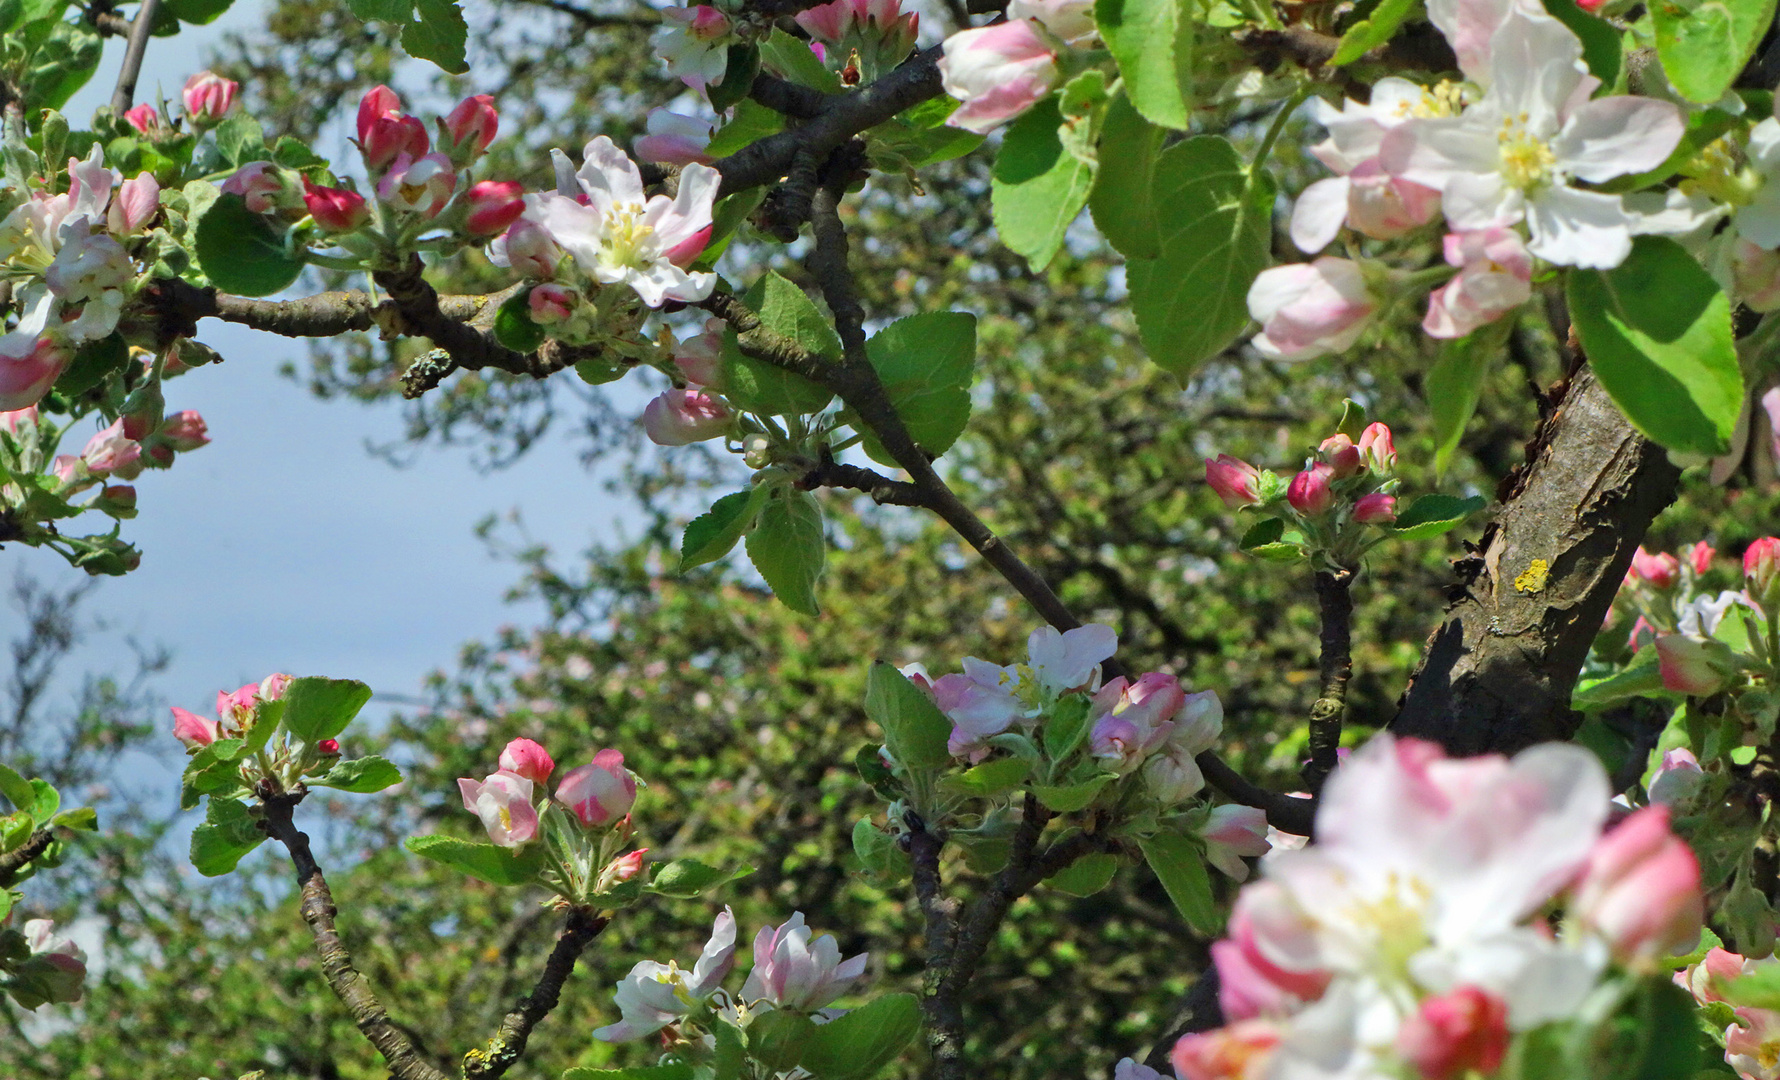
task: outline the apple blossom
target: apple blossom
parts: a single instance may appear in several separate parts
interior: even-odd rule
[[[1117,645],[1116,632],[1108,625],[1088,624],[1063,632],[1049,626],[1042,626],[1032,631],[1028,639],[1028,654],[1033,677],[1044,692],[1054,696],[1069,690],[1088,687],[1097,677],[1100,664],[1115,653]]]
[[[513,773],[498,770],[480,782],[467,778],[457,780],[464,807],[480,818],[492,842],[498,846],[517,849],[537,837],[539,828],[538,814],[532,803],[533,781]]]
[[[376,186],[378,200],[395,210],[411,212],[428,219],[437,216],[451,198],[457,183],[457,176],[450,158],[441,153],[429,153],[417,158],[405,152],[389,163],[388,170]]]
[[[708,165],[714,159],[704,151],[712,138],[712,125],[705,120],[676,113],[664,108],[653,108],[648,112],[645,128],[646,133],[634,142],[636,160],[682,166],[695,163]]]
[[[1395,497],[1381,492],[1374,492],[1361,497],[1355,502],[1352,513],[1353,519],[1361,524],[1387,524],[1395,521],[1397,514]]]
[[[445,149],[455,163],[466,164],[485,151],[494,139],[498,130],[498,114],[493,105],[494,98],[486,93],[464,98],[444,119],[444,128],[452,143]]]
[[[1758,604],[1772,608],[1780,598],[1780,538],[1762,537],[1751,543],[1745,551],[1743,559],[1745,578],[1750,597]]]
[[[1025,716],[1025,707],[1002,681],[1000,667],[967,657],[964,663],[966,674],[948,674],[932,682],[931,690],[937,706],[954,725],[948,741],[948,751],[955,756],[977,758],[987,751],[985,740],[1002,733]],[[986,681],[972,677],[973,664],[993,672]]]
[[[76,343],[107,336],[116,326],[126,299],[125,292],[135,275],[127,252],[117,240],[102,232],[92,231],[92,222],[64,222],[60,249],[44,274],[44,283],[62,309],[59,331]]]
[[[1732,222],[1741,238],[1764,250],[1780,247],[1780,184],[1775,181],[1780,175],[1780,122],[1769,116],[1751,129],[1745,153],[1752,169],[1762,182],[1750,197],[1748,203],[1735,210]]]
[[[156,431],[154,436],[163,440],[176,451],[185,452],[197,449],[209,443],[206,423],[196,410],[181,410],[164,419]]]
[[[145,172],[121,184],[108,212],[108,226],[114,234],[127,235],[142,230],[158,210],[160,188],[152,174]]]
[[[238,83],[206,70],[190,76],[182,88],[182,99],[187,116],[197,128],[207,128],[219,124],[232,107],[239,90]]]
[[[1699,1005],[1706,1005],[1725,1000],[1724,991],[1730,981],[1754,972],[1756,964],[1740,955],[1718,947],[1710,948],[1702,960],[1677,972],[1674,977],[1676,984],[1689,991]]]
[[[704,331],[676,342],[673,354],[674,364],[689,382],[710,389],[723,390],[724,384],[722,350],[725,325],[722,320],[712,319],[706,321]]]
[[[1207,861],[1237,882],[1247,881],[1250,866],[1243,859],[1265,856],[1270,849],[1265,811],[1256,808],[1230,804],[1214,807],[1198,834],[1205,844]]]
[[[121,115],[138,132],[145,135],[155,132],[162,126],[159,111],[151,104],[143,102],[127,110]]]
[[[733,967],[737,928],[732,911],[726,906],[714,922],[711,936],[690,973],[680,970],[671,962],[665,965],[652,961],[639,961],[617,985],[615,999],[622,1015],[619,1022],[594,1030],[593,1037],[602,1041],[619,1042],[643,1038],[682,1018],[716,990]]]
[[[1203,789],[1205,781],[1195,757],[1210,749],[1222,732],[1223,707],[1215,692],[1207,690],[1187,695],[1173,718],[1174,726],[1159,750],[1144,765],[1143,773],[1146,789],[1164,806],[1178,805]]]
[[[1651,803],[1673,807],[1688,801],[1704,782],[1704,772],[1692,751],[1684,747],[1666,751],[1648,786],[1648,796]]]
[[[1205,479],[1230,510],[1258,504],[1262,501],[1259,495],[1259,471],[1249,463],[1221,453],[1216,459],[1205,459]]]
[[[1313,116],[1328,130],[1329,138],[1310,148],[1310,153],[1338,175],[1307,185],[1294,206],[1289,230],[1295,246],[1307,253],[1317,253],[1334,240],[1344,222],[1362,234],[1378,239],[1393,239],[1431,220],[1439,208],[1439,191],[1388,174],[1377,159],[1385,132],[1415,117],[1450,114],[1454,103],[1402,78],[1380,78],[1372,89],[1371,99],[1366,105],[1348,99],[1339,110],[1320,99],[1312,99]]]
[[[661,10],[662,24],[655,33],[652,44],[667,66],[667,74],[700,91],[722,82],[726,71],[728,46],[734,42],[733,25],[730,19],[715,7],[701,5],[690,7],[672,7]]]
[[[1670,553],[1652,553],[1641,546],[1634,552],[1628,572],[1629,579],[1646,583],[1656,590],[1666,590],[1678,583],[1680,572],[1680,560]]]
[[[92,476],[102,478],[113,476],[127,480],[136,478],[142,471],[140,444],[126,437],[123,432],[124,422],[121,418],[91,437],[82,452],[81,459]]]
[[[403,114],[401,99],[386,86],[379,85],[364,95],[359,106],[356,123],[359,145],[368,169],[375,175],[404,154],[413,159],[424,157],[430,151],[430,142],[425,125],[417,118]]]
[[[1133,683],[1122,677],[1111,680],[1095,694],[1091,704],[1089,741],[1090,753],[1116,774],[1125,775],[1135,770],[1166,741],[1174,726],[1174,717],[1184,704],[1186,696],[1176,677],[1154,672],[1142,675]]]
[[[351,232],[369,222],[370,212],[365,199],[355,192],[345,189],[318,185],[304,178],[302,199],[306,209],[319,228],[325,232]]]
[[[648,438],[659,445],[676,446],[718,437],[727,433],[732,425],[732,417],[728,409],[719,399],[694,388],[671,388],[650,401],[642,412],[641,423]]]
[[[11,411],[33,406],[46,395],[73,356],[73,350],[52,337],[46,336],[15,343],[8,334],[0,339],[0,409]]]
[[[635,777],[623,766],[623,754],[615,749],[604,749],[595,754],[591,763],[572,770],[563,776],[555,795],[556,800],[570,810],[583,825],[590,827],[602,826],[626,816],[634,803],[637,785]]]
[[[766,1000],[776,1008],[812,1012],[823,1008],[847,992],[864,973],[870,954],[862,953],[842,961],[836,938],[826,933],[813,938],[801,912],[795,912],[791,918],[779,927],[764,926],[753,943],[753,967],[742,989],[743,998],[751,1001]]]
[[[1281,1018],[1322,997],[1333,975],[1322,969],[1294,970],[1279,966],[1269,958],[1256,932],[1255,915],[1272,910],[1284,902],[1278,884],[1262,881],[1249,886],[1239,894],[1230,915],[1225,937],[1210,946],[1210,953],[1219,977],[1218,990],[1220,1006],[1227,1021],[1243,1021],[1260,1017]]]
[[[939,65],[945,92],[964,103],[946,119],[946,124],[983,135],[1022,113],[1052,92],[1058,78],[1055,53],[1034,22],[1018,18],[986,27],[958,32],[945,39]]]
[[[1739,236],[1734,243],[1731,259],[1732,280],[1736,297],[1754,312],[1765,313],[1780,309],[1780,251],[1760,247]]]
[[[486,237],[501,233],[518,220],[525,210],[523,187],[518,181],[481,181],[470,186],[466,193],[468,212],[464,228],[471,236]]]
[[[1333,506],[1334,498],[1330,483],[1331,471],[1328,466],[1320,464],[1297,473],[1287,488],[1287,499],[1292,508],[1307,516],[1319,516],[1329,511]]]
[[[171,708],[174,718],[173,735],[191,752],[215,742],[219,736],[219,727],[216,721],[210,720],[182,708],[175,706]]]
[[[530,739],[517,738],[510,741],[499,756],[500,771],[512,773],[537,784],[545,784],[554,768],[554,762],[548,753],[541,745]]]
[[[1461,269],[1456,276],[1431,294],[1423,329],[1433,338],[1458,338],[1517,309],[1530,298],[1533,261],[1518,233],[1500,226],[1447,235],[1443,245],[1446,262]]]
[[[1093,38],[1098,31],[1094,18],[1094,4],[1089,0],[1011,0],[1007,9],[1009,19],[1030,19],[1066,43],[1079,44]]]
[[[1780,1012],[1766,1009],[1745,1007],[1734,1010],[1738,1022],[1729,1026],[1725,1033],[1725,1061],[1743,1077],[1753,1080],[1775,1080],[1780,1077]]]
[[[1490,39],[1489,86],[1483,98],[1456,116],[1412,120],[1386,134],[1379,157],[1387,172],[1442,191],[1445,216],[1454,232],[1508,225],[1525,219],[1530,233],[1528,251],[1555,264],[1602,269],[1617,267],[1629,253],[1634,222],[1618,196],[1570,187],[1571,179],[1594,183],[1655,168],[1676,148],[1686,124],[1680,108],[1668,102],[1626,95],[1587,100],[1581,41],[1566,26],[1541,11],[1514,4]]]
[[[0,411],[0,428],[16,436],[28,428],[35,428],[39,415],[37,407],[33,405],[21,409]]]
[[[528,305],[533,321],[543,325],[552,325],[563,322],[572,317],[581,302],[578,291],[563,285],[547,282],[533,288],[528,297]]]
[[[1171,1051],[1171,1060],[1178,1080],[1261,1080],[1270,1075],[1268,1068],[1271,1057],[1282,1040],[1278,1026],[1266,1021],[1251,1020],[1208,1032],[1183,1036]]]
[[[290,174],[274,163],[259,161],[245,164],[235,171],[220,187],[222,193],[240,195],[251,213],[268,213],[281,208],[299,206],[301,198]]]
[[[714,169],[694,163],[683,168],[676,197],[658,195],[645,200],[641,177],[635,164],[603,135],[586,144],[582,168],[568,177],[588,200],[586,206],[573,197],[548,192],[529,196],[527,216],[542,226],[560,247],[573,255],[582,269],[603,284],[625,283],[635,290],[648,306],[659,307],[666,301],[696,302],[708,296],[715,284],[715,273],[685,270],[703,250],[711,235],[713,203],[722,177]]]
[[[1704,916],[1699,863],[1689,846],[1670,831],[1668,807],[1655,804],[1635,812],[1597,841],[1576,892],[1574,913],[1603,936],[1621,958],[1648,961],[1695,948]]]
[[[282,699],[292,680],[290,675],[283,673],[273,673],[264,678],[258,686],[257,695],[260,701],[276,701]]]
[[[1506,1004],[1501,998],[1474,986],[1462,986],[1448,993],[1423,999],[1417,1012],[1405,1020],[1397,1035],[1396,1050],[1423,1080],[1448,1080],[1476,1074],[1492,1075],[1503,1060],[1509,1041]]]
[[[1246,299],[1251,317],[1262,324],[1262,330],[1250,343],[1262,356],[1289,361],[1305,360],[1346,350],[1357,341],[1378,306],[1359,265],[1349,260],[1324,256],[1308,264],[1290,264],[1263,270],[1251,286]]]
[[[523,277],[546,281],[553,276],[562,253],[550,236],[537,222],[521,216],[503,235],[489,242],[487,253],[492,264],[501,267],[510,268]]]
[[[68,937],[55,934],[53,920],[34,919],[25,921],[22,929],[26,944],[31,954],[29,960],[35,968],[36,983],[43,988],[49,1003],[71,1003],[81,1000],[86,972],[86,953]]]
[[[1346,479],[1358,474],[1364,466],[1357,446],[1349,436],[1343,433],[1337,433],[1324,440],[1318,447],[1318,458],[1329,470],[1330,478],[1334,480]]]

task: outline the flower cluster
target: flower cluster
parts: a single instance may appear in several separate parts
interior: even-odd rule
[[[617,985],[615,997],[622,1019],[595,1031],[594,1037],[609,1042],[630,1041],[663,1032],[662,1043],[698,1053],[707,1049],[706,1041],[695,1037],[695,1028],[709,1030],[718,1023],[745,1030],[752,1019],[768,1012],[790,1010],[828,1020],[845,1013],[828,1006],[852,990],[864,973],[870,954],[862,953],[843,960],[836,939],[830,934],[813,935],[800,911],[779,927],[763,926],[753,942],[753,966],[738,995],[724,991],[721,984],[734,967],[737,929],[732,912],[727,908],[715,920],[711,937],[690,972],[674,965],[642,960]]]
[[[56,933],[54,921],[47,919],[32,919],[23,923],[22,932],[9,929],[0,919],[0,983],[0,987],[23,1008],[34,1009],[43,1004],[62,1004],[78,1002],[83,995],[87,966],[87,955],[70,937]]]
[[[1090,48],[1097,34],[1091,0],[1011,0],[1006,21],[953,34],[943,44],[944,57],[939,62],[945,91],[963,103],[946,120],[947,124],[983,134],[1020,115],[1050,94],[1060,81],[1059,55],[1073,48]]]
[[[798,12],[793,19],[811,37],[811,47],[830,69],[838,73],[843,86],[852,86],[873,82],[905,59],[915,46],[919,27],[919,14],[901,11],[901,0],[836,0]]]
[[[1780,588],[1774,583],[1780,574],[1780,539],[1769,537],[1756,540],[1745,550],[1743,591],[1702,589],[1700,580],[1710,571],[1717,552],[1703,540],[1680,554],[1652,553],[1641,547],[1635,553],[1615,606],[1633,617],[1628,634],[1633,654],[1653,644],[1664,689],[1700,698],[1746,683],[1749,674],[1771,681],[1774,671],[1767,630],[1780,603]]]
[[[1611,791],[1601,764],[1581,747],[1549,743],[1506,758],[1448,759],[1435,745],[1381,735],[1352,755],[1327,781],[1317,813],[1317,843],[1264,858],[1262,879],[1242,889],[1225,938],[1212,946],[1228,1028],[1181,1039],[1172,1054],[1182,1080],[1230,1080],[1262,1076],[1418,1077],[1428,1080],[1494,1072],[1517,1036],[1546,1024],[1571,1021],[1605,981],[1646,978],[1666,955],[1691,948],[1700,935],[1703,908],[1698,865],[1690,849],[1670,832],[1665,808],[1641,809],[1604,833]],[[1564,910],[1563,926],[1554,928],[1546,916],[1555,904]]]
[[[590,762],[561,775],[552,797],[548,785],[556,764],[545,748],[528,738],[513,739],[501,752],[498,770],[482,779],[460,778],[458,785],[464,808],[478,817],[493,844],[518,852],[540,842],[544,856],[543,880],[571,902],[581,904],[611,893],[616,886],[640,878],[647,849],[627,850],[633,831],[630,814],[638,787],[636,778],[624,766],[622,753],[614,748],[597,751]]]
[[[1704,1012],[1701,1022],[1715,1025],[1725,1050],[1724,1060],[1744,1080],[1775,1080],[1780,1077],[1780,1011],[1752,1006],[1733,1007],[1725,995],[1732,981],[1761,972],[1771,976],[1778,961],[1772,956],[1756,961],[1719,947],[1712,947],[1698,963],[1692,964],[1674,974],[1675,983],[1689,992]]]

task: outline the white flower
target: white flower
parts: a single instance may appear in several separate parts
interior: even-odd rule
[[[774,1007],[804,1011],[817,1011],[841,996],[863,975],[870,954],[863,953],[842,961],[836,939],[828,933],[813,938],[801,912],[797,912],[781,927],[764,926],[755,939],[753,950],[754,966],[742,988],[742,997],[748,1001],[768,1000]]]
[[[1715,595],[1702,594],[1678,606],[1678,629],[1680,633],[1703,640],[1714,636],[1719,626],[1731,607],[1740,605],[1754,611],[1760,610],[1741,592],[1726,590]]]
[[[1748,140],[1747,155],[1750,164],[1764,181],[1754,194],[1751,202],[1737,210],[1733,220],[1738,232],[1757,246],[1770,249],[1780,247],[1780,182],[1776,182],[1780,177],[1780,122],[1769,117],[1753,127]]]
[[[1580,40],[1556,19],[1514,7],[1491,39],[1491,85],[1484,98],[1456,117],[1416,120],[1386,135],[1379,159],[1389,173],[1442,190],[1444,213],[1455,232],[1527,221],[1531,253],[1556,264],[1604,269],[1618,266],[1630,252],[1633,222],[1617,196],[1571,188],[1571,179],[1596,182],[1657,167],[1674,150],[1685,128],[1682,110],[1670,103],[1627,96],[1586,99],[1599,82],[1584,73]]]
[[[572,181],[588,203],[564,194],[541,193],[528,196],[526,216],[541,225],[584,271],[603,284],[627,283],[652,308],[668,300],[695,302],[707,298],[715,284],[715,273],[684,270],[708,244],[712,226],[712,209],[721,178],[716,169],[689,163],[680,173],[678,194],[672,199],[659,194],[645,201],[641,176],[635,164],[605,136],[599,136],[585,146],[583,167],[565,178],[566,158],[558,163],[559,189]]]
[[[92,232],[89,219],[65,222],[62,230],[63,242],[55,258],[45,272],[45,282],[63,310],[60,328],[75,343],[106,336],[115,328],[126,298],[124,292],[134,275],[127,251],[108,234]],[[72,308],[78,308],[78,313],[70,317]]]
[[[668,8],[660,12],[663,22],[653,35],[653,46],[666,65],[670,76],[679,78],[697,91],[721,83],[726,71],[728,45],[734,43],[733,26],[727,15],[710,6]]]
[[[691,972],[684,972],[671,962],[665,965],[652,961],[640,961],[617,986],[614,999],[621,1012],[621,1021],[595,1030],[594,1037],[607,1042],[627,1041],[647,1036],[688,1014],[699,1003],[713,992],[733,967],[737,924],[728,906],[714,920],[712,935]]]
[[[1314,115],[1330,134],[1310,152],[1338,175],[1311,184],[1298,196],[1289,230],[1295,245],[1307,253],[1318,253],[1334,239],[1344,221],[1363,234],[1378,239],[1391,239],[1431,220],[1439,205],[1438,191],[1388,174],[1379,166],[1378,155],[1385,133],[1412,119],[1454,114],[1458,104],[1456,91],[1447,84],[1428,90],[1401,78],[1389,77],[1377,81],[1369,104],[1346,100],[1340,110],[1317,98],[1311,102]]]
[[[1353,261],[1325,256],[1307,264],[1289,264],[1264,270],[1251,285],[1246,301],[1252,318],[1262,324],[1262,332],[1251,339],[1250,345],[1261,355],[1287,361],[1298,361],[1347,350],[1359,339],[1378,305],[1358,264]]]

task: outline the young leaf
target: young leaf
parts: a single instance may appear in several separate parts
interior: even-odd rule
[[[67,397],[77,397],[96,386],[113,373],[122,371],[129,364],[129,347],[121,334],[114,332],[104,337],[81,344],[70,364],[57,379],[54,389]]]
[[[818,1027],[805,1045],[800,1065],[819,1080],[868,1080],[889,1065],[915,1038],[921,1030],[921,1016],[918,1001],[912,994],[898,993],[883,996],[828,1023]]]
[[[1342,36],[1329,66],[1341,66],[1351,63],[1373,49],[1389,41],[1415,6],[1415,0],[1383,0],[1373,8],[1369,17],[1354,24]]]
[[[1043,269],[1061,247],[1066,230],[1085,205],[1094,177],[1094,165],[1067,151],[1059,132],[1064,120],[1055,98],[1046,98],[1009,125],[992,170],[992,217],[1001,240],[1007,247],[1028,259],[1034,271]]]
[[[46,781],[39,778],[33,778],[30,782],[33,792],[33,802],[29,808],[37,826],[42,827],[48,824],[55,816],[61,805],[60,795],[55,787]]]
[[[249,212],[239,195],[225,194],[218,197],[199,219],[196,227],[195,250],[200,268],[213,285],[222,291],[250,297],[264,296],[281,291],[295,281],[302,269],[302,261],[286,253],[282,237],[260,215]]]
[[[327,787],[354,793],[375,793],[400,782],[402,778],[398,768],[394,764],[379,756],[371,756],[338,762],[324,776],[308,781],[311,786]]]
[[[782,130],[786,121],[783,115],[751,99],[744,99],[735,109],[733,118],[714,135],[704,151],[713,158],[725,157],[738,151],[757,140]]]
[[[1162,148],[1164,130],[1142,118],[1124,94],[1116,95],[1109,104],[1099,139],[1099,157],[1117,163],[1117,167],[1098,169],[1088,203],[1094,222],[1113,247],[1128,258],[1153,258],[1160,254],[1155,211],[1151,199],[1156,163]]]
[[[676,898],[693,898],[706,890],[751,873],[753,868],[744,866],[733,870],[718,869],[691,858],[673,860],[654,868],[647,887],[648,891]]]
[[[503,345],[512,350],[523,353],[533,352],[542,345],[546,338],[545,330],[532,319],[529,304],[530,289],[523,289],[507,299],[498,310],[493,327],[495,338]]]
[[[769,485],[759,484],[744,492],[737,492],[719,498],[707,512],[688,523],[682,538],[680,568],[682,572],[724,557],[754,522],[772,492]]]
[[[1699,104],[1710,104],[1722,98],[1749,60],[1775,16],[1775,0],[1709,0],[1688,4],[1665,0],[1650,7],[1659,58],[1672,86],[1684,97]]]
[[[35,803],[35,793],[29,781],[4,763],[0,763],[0,796],[4,796],[17,810],[29,810]]]
[[[195,868],[204,876],[215,877],[231,872],[242,858],[266,839],[250,809],[237,799],[212,797],[209,802],[205,822],[194,829],[190,844],[190,858]]]
[[[1626,262],[1611,271],[1571,270],[1567,292],[1573,323],[1596,376],[1634,428],[1671,450],[1703,455],[1723,454],[1740,415],[1744,390],[1731,324],[1729,300],[1699,263],[1675,241],[1658,236],[1639,236]]]
[[[815,413],[827,405],[834,394],[807,379],[741,353],[733,330],[724,332],[723,360],[726,396],[742,410],[783,415]],[[812,354],[839,360],[843,346],[830,323],[801,288],[774,272],[768,272],[744,295],[744,302],[758,313],[765,327],[790,339]]]
[[[809,42],[775,29],[759,45],[760,64],[795,83],[831,94],[840,93],[843,89],[838,74],[827,69],[811,48]]]
[[[1426,379],[1426,393],[1434,423],[1435,463],[1436,477],[1443,475],[1458,447],[1466,426],[1474,412],[1493,359],[1499,353],[1513,322],[1510,317],[1476,330],[1462,338],[1444,343]]]
[[[1110,774],[1102,774],[1080,783],[1059,786],[1032,785],[1033,794],[1048,808],[1060,814],[1080,810],[1091,804],[1101,791],[1114,777]]]
[[[726,69],[722,78],[719,82],[706,88],[706,94],[712,108],[720,114],[746,99],[750,88],[760,68],[760,51],[754,44],[737,44],[729,46],[726,55]]]
[[[1583,712],[1599,710],[1635,697],[1664,695],[1665,691],[1659,666],[1653,663],[1646,663],[1579,687],[1573,694],[1571,708]]]
[[[940,311],[913,315],[894,322],[869,338],[866,351],[895,409],[912,436],[931,458],[944,453],[964,430],[970,413],[969,389],[974,373],[976,346],[976,316],[962,312]],[[873,434],[865,432],[866,453],[879,463],[892,466],[896,463]]]
[[[821,513],[816,501],[808,492],[780,489],[777,497],[771,498],[761,510],[754,529],[747,534],[745,548],[750,560],[781,602],[793,611],[810,616],[820,615],[815,591],[826,567],[826,544]]]
[[[1274,181],[1265,169],[1250,171],[1229,141],[1214,135],[1186,139],[1163,152],[1158,161],[1154,197],[1161,253],[1156,259],[1132,259],[1127,270],[1131,297],[1145,349],[1157,364],[1185,381],[1203,361],[1223,350],[1249,323],[1246,293],[1270,260]]]
[[[1138,112],[1154,123],[1180,131],[1188,128],[1195,39],[1193,19],[1184,0],[1095,0],[1095,18],[1101,36],[1117,62],[1129,97]]]
[[[263,130],[258,120],[242,112],[225,120],[215,130],[214,136],[218,150],[229,164],[238,167],[252,161],[264,160],[268,157]]]
[[[533,844],[517,851],[490,844],[476,843],[436,834],[410,837],[404,841],[404,846],[413,853],[448,866],[477,879],[495,885],[525,885],[535,880],[543,865],[544,857],[542,844]]]
[[[993,796],[1018,788],[1031,773],[1031,763],[1016,755],[991,760],[944,779],[943,784],[946,788],[981,797]]]
[[[805,1048],[818,1029],[810,1018],[788,1010],[756,1013],[744,1030],[749,1057],[763,1067],[766,1075],[789,1072],[799,1066]]]
[[[1487,501],[1480,495],[1462,499],[1451,495],[1432,493],[1420,497],[1404,512],[1398,516],[1394,525],[1394,535],[1400,539],[1417,540],[1441,535],[1457,527],[1471,514],[1483,509]]]
[[[1140,842],[1140,849],[1180,914],[1197,933],[1207,937],[1213,936],[1222,930],[1200,846],[1195,841],[1178,833],[1161,831]]]
[[[284,724],[293,735],[310,744],[337,736],[359,712],[372,695],[370,688],[362,682],[315,677],[305,677],[292,680],[281,699],[285,707]]]
[[[1618,81],[1622,60],[1622,53],[1619,29],[1600,18],[1582,11],[1574,0],[1544,0],[1544,9],[1571,30],[1582,41],[1584,61],[1590,72],[1604,84],[1611,87]]]
[[[1079,858],[1068,867],[1043,882],[1049,887],[1065,894],[1080,897],[1090,896],[1104,889],[1111,881],[1117,870],[1119,861],[1116,856],[1104,853],[1094,853]]]
[[[866,715],[884,731],[886,747],[898,762],[911,769],[939,768],[950,762],[947,746],[952,724],[925,693],[894,667],[883,661],[875,661],[870,668],[865,703]]]
[[[416,19],[404,28],[401,37],[402,46],[411,56],[430,61],[447,73],[461,75],[468,71],[466,52],[468,28],[461,9],[454,0],[415,0]]]
[[[1239,549],[1246,551],[1277,543],[1282,539],[1285,531],[1285,522],[1278,518],[1266,518],[1250,527],[1238,541]]]

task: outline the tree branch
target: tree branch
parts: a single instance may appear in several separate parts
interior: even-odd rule
[[[954,1076],[961,1070],[964,1023],[961,1002],[956,995],[939,994],[954,953],[955,922],[959,906],[956,899],[945,896],[939,867],[945,836],[930,831],[923,820],[911,811],[904,816],[909,831],[913,886],[926,925],[924,979],[922,1006],[927,1023],[929,1047],[935,1062],[936,1076]]]
[[[131,24],[125,54],[111,102],[112,111],[120,115],[131,107],[136,85],[144,58],[147,44],[159,6],[159,0],[140,0],[137,12]]]
[[[523,1056],[531,1031],[558,1003],[561,991],[579,956],[609,923],[609,918],[584,908],[570,908],[565,928],[558,939],[533,992],[522,999],[504,1018],[496,1034],[484,1048],[470,1051],[463,1061],[464,1080],[495,1080],[505,1074]]]
[[[408,1036],[395,1025],[362,974],[358,972],[334,925],[337,911],[324,875],[313,857],[308,837],[296,828],[291,815],[300,795],[277,795],[263,799],[262,827],[288,850],[294,864],[301,893],[300,911],[314,938],[326,982],[348,1010],[358,1028],[385,1059],[394,1080],[450,1080],[421,1056]]]
[[[47,828],[35,830],[27,839],[23,845],[8,852],[0,853],[0,888],[9,887],[15,883],[17,875],[46,850],[54,839],[53,831]]]
[[[825,445],[820,461],[804,473],[796,485],[805,491],[820,487],[830,487],[857,490],[869,494],[879,505],[926,506],[925,493],[916,485],[891,479],[871,469],[835,462],[830,451]]]
[[[1319,696],[1312,706],[1309,723],[1309,743],[1310,759],[1302,772],[1311,792],[1320,792],[1323,783],[1337,765],[1347,684],[1351,675],[1351,628],[1352,602],[1350,588],[1354,575],[1350,570],[1336,572],[1317,571],[1313,583],[1319,602],[1321,621],[1319,663],[1320,685]]]

